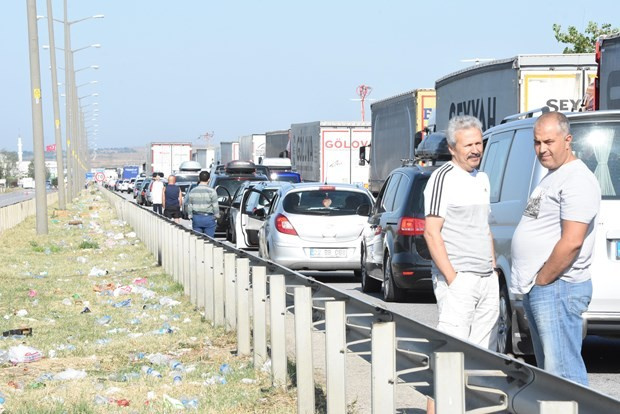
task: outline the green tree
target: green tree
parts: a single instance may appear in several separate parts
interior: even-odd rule
[[[18,157],[16,152],[7,151],[3,149],[4,150],[0,150],[0,163],[2,171],[2,177],[0,178],[5,178],[9,179],[14,177],[16,173],[17,161]]]
[[[553,24],[553,29],[556,40],[560,43],[563,43],[571,45],[564,48],[563,53],[590,53],[595,51],[595,45],[596,41],[600,36],[618,33],[620,29],[616,28],[612,28],[611,24],[605,23],[599,27],[597,23],[590,21],[585,29],[584,33],[580,33],[575,26],[568,26],[567,31],[565,32],[561,32],[561,25],[557,24]]]
[[[34,178],[35,174],[35,170],[34,163],[32,160],[28,165],[28,172],[27,176],[30,177]]]

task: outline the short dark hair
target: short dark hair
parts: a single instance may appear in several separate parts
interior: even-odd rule
[[[159,173],[155,172],[152,174],[153,178],[160,176],[159,175]]]
[[[208,181],[210,177],[210,173],[207,171],[201,171],[199,174],[199,181],[202,182],[206,182]]]

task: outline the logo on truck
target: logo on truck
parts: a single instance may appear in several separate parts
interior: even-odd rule
[[[362,146],[367,146],[370,142],[367,140],[364,141],[360,140],[353,140],[350,144],[348,140],[329,140],[324,140],[324,144],[326,148],[338,148],[349,149],[351,148],[356,149]]]
[[[479,98],[450,104],[449,119],[459,115],[471,115],[477,118],[481,121],[484,130],[485,130],[496,125],[496,97],[490,97],[486,98]]]
[[[313,149],[312,136],[302,136],[297,138],[295,144],[295,160],[298,162],[308,162],[312,161],[313,157]]]

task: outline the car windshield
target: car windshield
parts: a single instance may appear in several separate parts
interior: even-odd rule
[[[371,201],[368,195],[360,192],[343,190],[309,190],[289,193],[283,200],[283,207],[285,211],[293,214],[316,215],[328,215],[332,216],[341,215],[355,215],[358,207],[364,204],[371,205]]]
[[[232,197],[240,186],[246,181],[250,180],[255,181],[260,180],[260,177],[254,176],[250,177],[221,177],[217,180],[216,184],[216,188],[217,194],[221,197]]]
[[[582,160],[595,175],[599,183],[603,199],[620,199],[620,123],[597,122],[593,123],[575,123],[571,125],[571,133],[573,137],[572,144],[572,148],[578,158]]]

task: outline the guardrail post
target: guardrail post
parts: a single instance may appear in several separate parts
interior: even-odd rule
[[[189,297],[192,304],[196,305],[197,293],[196,285],[197,281],[196,279],[197,275],[196,272],[197,268],[196,255],[196,246],[198,239],[196,235],[190,233],[189,242],[189,278],[188,282],[189,288]]]
[[[341,413],[345,414],[347,411],[346,396],[346,323],[345,302],[341,301],[334,302],[326,302],[325,307],[326,319],[325,323],[326,333],[326,375],[327,397],[327,413]]]
[[[224,253],[224,266],[225,300],[225,325],[226,331],[234,331],[236,328],[236,296],[235,292],[236,288],[236,255],[233,253]]]
[[[539,405],[540,409],[539,414],[578,414],[578,406],[577,402],[573,401],[539,401]]]
[[[434,381],[434,391],[436,412],[440,413],[455,414],[460,414],[465,412],[465,387],[464,364],[464,354],[459,352],[434,352],[434,359],[433,369]]]
[[[183,263],[182,245],[183,235],[184,231],[175,226],[174,232],[175,234],[174,240],[175,240],[173,248],[174,266],[174,281],[178,283],[182,283],[182,261]]]
[[[186,230],[183,235],[183,258],[184,256],[183,265],[183,276],[182,281],[184,289],[184,294],[188,297],[190,294],[190,281],[189,283],[190,277],[190,253],[189,255],[190,247],[190,240],[191,236],[190,232]]]
[[[312,347],[312,293],[310,288],[306,287],[296,287],[294,291],[295,325],[295,348],[297,396],[297,412],[313,414],[315,410],[315,406]]]
[[[206,269],[205,260],[206,242],[201,238],[197,239],[196,248],[196,305],[199,309],[204,308],[205,304],[205,283]]]
[[[286,323],[286,300],[285,279],[283,275],[270,275],[269,280],[270,330],[270,336],[272,371],[272,385],[275,387],[286,387],[287,379],[286,331],[285,325]]]
[[[252,298],[253,320],[253,343],[254,353],[253,362],[255,368],[261,368],[267,359],[266,313],[266,268],[262,266],[252,266]]]
[[[249,355],[251,351],[250,336],[249,292],[249,259],[245,258],[239,258],[237,261],[236,295],[237,305],[237,333],[238,355]]]
[[[224,256],[223,247],[215,247],[213,250],[213,269],[214,281],[213,285],[214,295],[214,326],[224,326],[224,299],[225,295],[224,288],[224,276],[223,272],[224,262],[223,264]]]
[[[205,286],[204,290],[205,294],[205,317],[208,322],[212,324],[214,320],[214,294],[213,255],[214,245],[210,242],[205,242]]]
[[[378,322],[372,324],[371,339],[371,351],[372,357],[371,370],[371,380],[372,384],[371,399],[372,413],[375,414],[395,412],[395,348],[396,344],[395,335],[395,322]],[[438,413],[445,414],[439,410]]]

